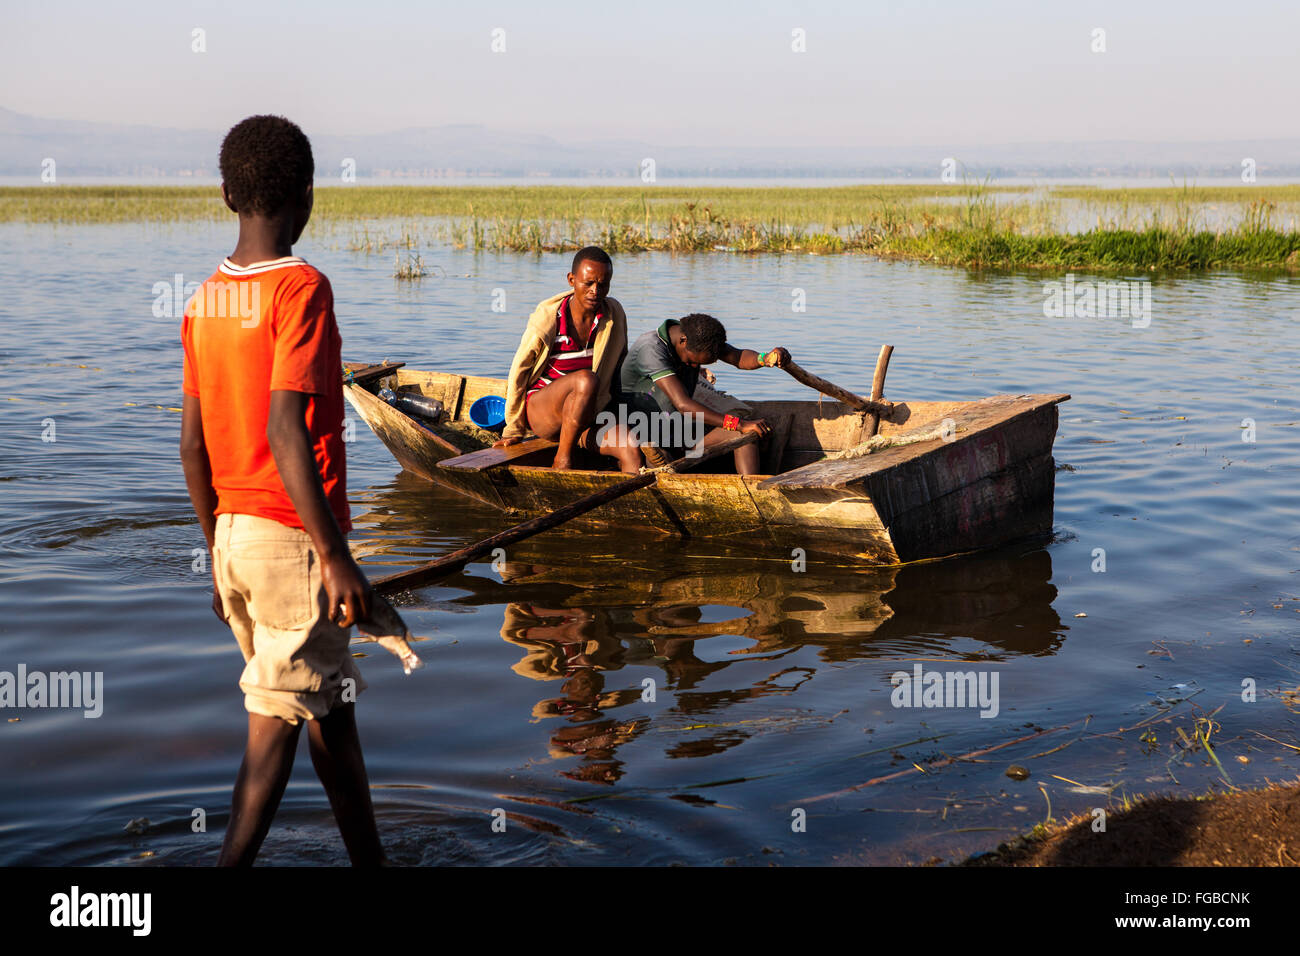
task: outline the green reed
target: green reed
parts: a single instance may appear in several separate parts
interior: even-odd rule
[[[1070,268],[1112,270],[1162,270],[1228,268],[1300,268],[1300,243],[1295,225],[1300,186],[1194,187],[1127,189],[1000,187],[987,180],[972,183],[783,188],[642,186],[634,187],[430,187],[418,186],[318,187],[310,231],[314,239],[333,238],[340,227],[353,233],[345,248],[362,253],[408,251],[441,243],[479,251],[533,252],[570,250],[596,243],[617,254],[645,251],[807,254],[868,254],[982,268]],[[69,223],[196,221],[232,218],[214,187],[46,186],[0,188],[0,222]],[[1212,230],[1204,226],[1211,214],[1227,212],[1232,225]],[[1093,228],[1071,232],[1065,224],[1070,212]]]

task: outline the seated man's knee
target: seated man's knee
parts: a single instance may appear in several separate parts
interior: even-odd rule
[[[586,397],[595,395],[598,388],[598,380],[594,372],[587,370],[581,370],[569,373],[573,378],[573,393]]]

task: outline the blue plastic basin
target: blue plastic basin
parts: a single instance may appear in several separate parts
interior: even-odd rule
[[[498,396],[483,396],[473,403],[470,410],[470,416],[473,423],[481,428],[490,430],[503,427],[504,423],[505,398]]]

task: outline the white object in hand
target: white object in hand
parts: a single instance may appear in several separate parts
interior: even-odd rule
[[[359,639],[375,642],[398,658],[406,674],[410,674],[412,670],[422,668],[424,664],[407,643],[412,639],[411,633],[398,613],[386,599],[379,594],[372,592],[370,617],[357,623]]]

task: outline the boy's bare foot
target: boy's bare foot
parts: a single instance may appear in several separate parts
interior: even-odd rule
[[[668,464],[670,460],[668,456],[663,450],[653,443],[645,443],[640,446],[640,451],[644,457],[647,466],[652,467],[660,467]]]

